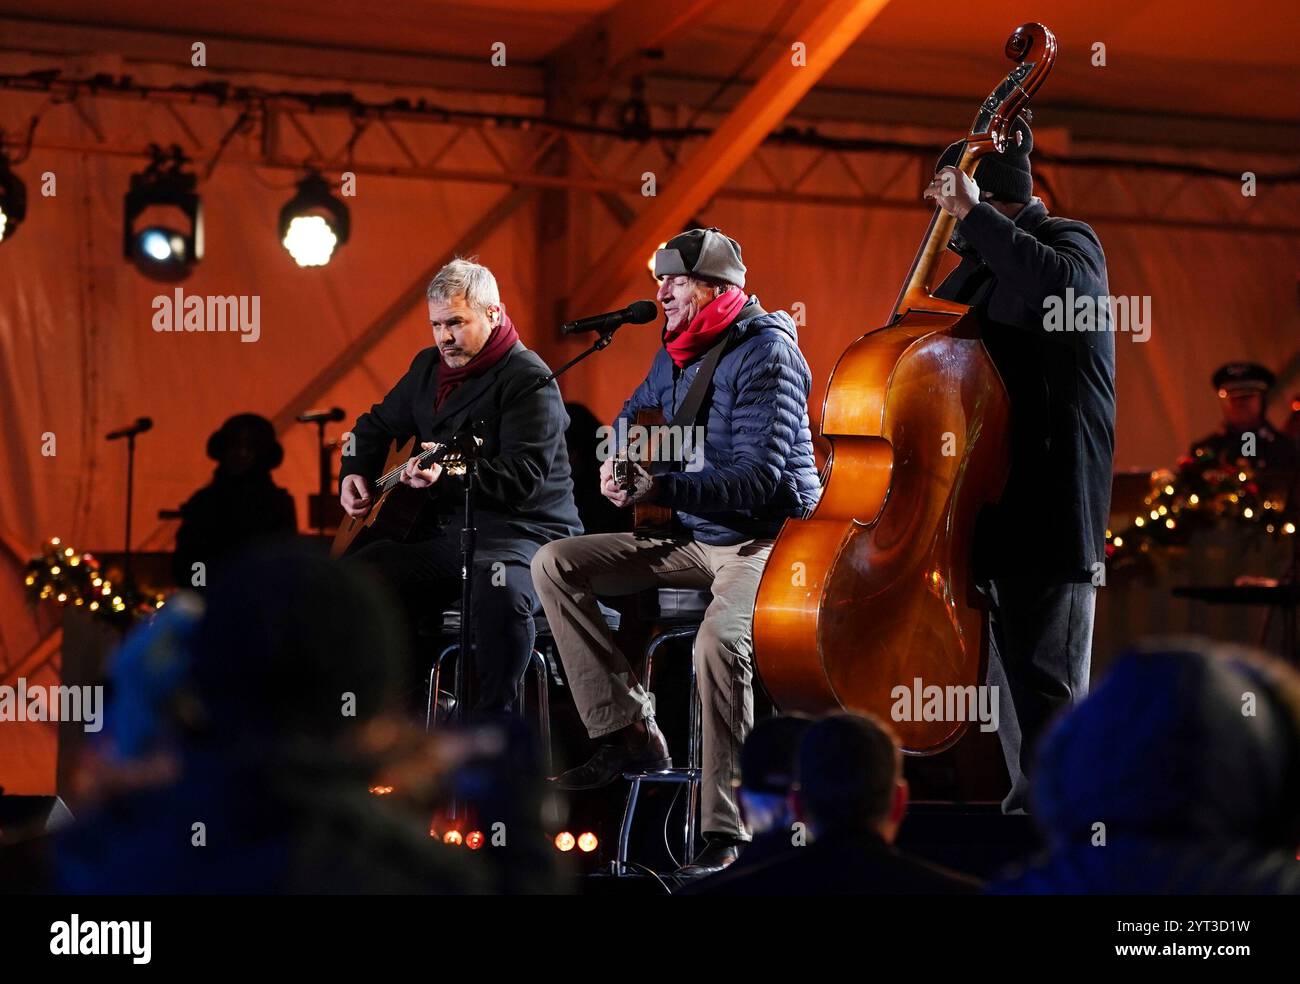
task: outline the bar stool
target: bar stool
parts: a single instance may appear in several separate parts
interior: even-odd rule
[[[547,776],[553,772],[548,675],[551,670],[545,651],[554,659],[555,642],[544,614],[534,614],[535,636],[534,648],[530,652],[527,671],[533,675],[538,718],[539,736],[543,748]],[[460,647],[461,610],[458,606],[445,610],[441,615],[440,634],[456,640],[439,651],[432,664],[429,679],[426,712],[426,731],[437,726],[439,715],[439,695],[443,667],[447,660],[455,659],[453,689],[456,695],[463,694],[462,662],[458,659]],[[621,624],[621,613],[601,603],[600,610],[611,632],[617,632]],[[525,701],[522,692],[517,702],[516,711],[521,718],[525,715]]]
[[[655,772],[626,772],[622,777],[630,783],[620,830],[616,858],[611,867],[614,875],[620,877],[628,874],[628,856],[631,831],[643,783],[665,783],[685,786],[687,791],[686,811],[682,829],[683,865],[692,859],[697,835],[699,794],[701,775],[702,715],[694,659],[692,650],[689,668],[689,705],[686,766]],[[649,692],[652,686],[654,659],[660,647],[668,643],[684,641],[693,644],[711,597],[710,592],[691,589],[663,588],[657,590],[658,612],[656,623],[660,627],[646,647],[642,685]]]

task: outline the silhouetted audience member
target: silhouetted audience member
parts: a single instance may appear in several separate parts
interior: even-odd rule
[[[901,853],[892,846],[908,806],[908,785],[902,775],[901,754],[890,728],[872,716],[837,713],[814,723],[803,737],[798,754],[799,780],[793,796],[794,816],[806,828],[809,844],[744,870],[729,870],[700,884],[699,894],[738,896],[873,894],[966,894],[980,889],[977,881]]]
[[[742,818],[753,838],[736,862],[744,867],[757,864],[791,850],[796,819],[791,794],[795,786],[800,746],[814,720],[802,715],[779,715],[758,722],[743,745],[740,760],[739,806]]]
[[[268,419],[248,412],[231,417],[207,441],[207,456],[218,462],[211,482],[193,494],[182,506],[173,559],[173,574],[178,586],[200,590],[213,579],[214,567],[243,549],[267,539],[292,537],[297,531],[296,507],[291,495],[272,481],[271,472],[283,462],[283,450]],[[202,578],[196,578],[194,563],[203,563]]]
[[[1043,862],[992,887],[997,893],[1198,894],[1300,894],[1300,865],[1295,858],[1300,836],[1300,676],[1279,662],[1239,648],[1192,639],[1157,640],[1126,653],[1082,704],[1060,721],[1045,740],[1033,792],[1035,820],[1048,838],[1048,855]]]
[[[550,861],[539,826],[538,768],[520,768],[504,732],[424,735],[407,731],[395,706],[406,644],[395,607],[357,571],[288,547],[239,557],[212,583],[201,618],[175,617],[147,629],[159,637],[135,643],[136,657],[125,659],[114,689],[123,699],[110,705],[102,774],[111,776],[98,807],[90,809],[58,849],[60,891],[99,893],[317,893],[530,891],[552,888]],[[509,831],[508,846],[469,853],[429,838],[433,799],[466,780]],[[393,795],[372,795],[378,779],[394,784]],[[422,783],[444,788],[417,792]]]

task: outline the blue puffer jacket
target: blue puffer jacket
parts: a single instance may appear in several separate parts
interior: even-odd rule
[[[785,517],[806,515],[820,495],[807,409],[812,374],[798,346],[795,323],[785,311],[767,313],[752,294],[731,330],[736,339],[721,358],[698,420],[707,419],[702,468],[661,474],[656,502],[673,507],[680,522],[698,542],[729,546],[752,538],[774,538]],[[622,419],[634,424],[637,410],[658,407],[671,420],[699,370],[702,357],[679,371],[664,348],[657,353],[646,377],[627,402],[614,426],[618,434]]]

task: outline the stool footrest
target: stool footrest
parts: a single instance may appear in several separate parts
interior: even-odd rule
[[[622,778],[627,781],[679,783],[686,783],[698,781],[702,771],[697,768],[678,768],[649,773],[643,772],[632,772],[624,773]]]

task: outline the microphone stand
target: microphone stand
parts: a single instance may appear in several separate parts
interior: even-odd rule
[[[454,681],[456,703],[454,716],[458,723],[465,723],[470,673],[465,670],[466,660],[471,659],[473,641],[471,619],[473,598],[472,575],[477,536],[475,521],[475,497],[477,485],[479,456],[475,431],[497,420],[516,404],[543,389],[579,363],[611,343],[620,324],[601,332],[594,343],[578,355],[544,377],[539,377],[512,402],[491,416],[469,422],[453,436],[466,463],[464,478],[463,521],[461,536],[461,613],[458,656]],[[456,805],[453,800],[452,817],[456,816]]]
[[[329,496],[332,480],[332,472],[331,452],[325,441],[325,427],[327,422],[324,418],[313,421],[317,425],[319,497],[316,512],[317,522],[316,526],[318,535],[323,537],[325,532],[325,504]]]
[[[511,407],[544,388],[582,361],[610,344],[620,324],[601,332],[591,346],[556,370],[543,377],[539,377],[512,402],[492,416],[469,422],[452,436],[465,463],[463,502],[463,523],[460,540],[461,554],[461,614],[457,656],[453,685],[455,700],[453,718],[459,726],[468,721],[468,694],[471,676],[467,662],[473,659],[473,629],[472,625],[473,597],[472,579],[477,537],[475,510],[479,456],[475,431],[503,416]],[[458,820],[461,815],[460,796],[453,795],[449,809],[449,819]]]
[[[135,584],[133,568],[132,537],[132,529],[134,486],[134,465],[136,436],[152,428],[152,419],[141,417],[134,424],[106,435],[107,440],[112,441],[125,437],[127,441],[127,476],[125,506],[125,528],[123,558],[123,589],[120,595],[126,603],[128,609],[134,607],[135,593]]]
[[[133,481],[136,433],[133,431],[127,435],[127,474],[124,561],[124,599],[130,608],[133,604],[135,588],[133,573],[132,544]],[[129,591],[131,597],[126,597]]]

